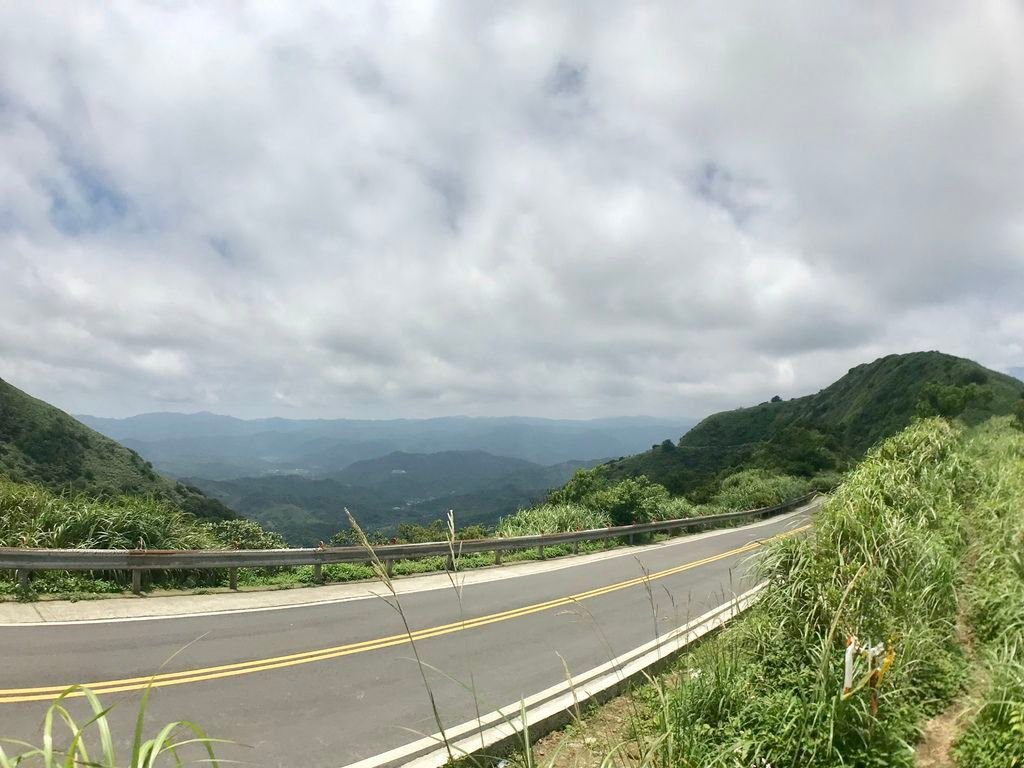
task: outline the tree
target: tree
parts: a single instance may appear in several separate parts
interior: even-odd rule
[[[1024,398],[1016,402],[1013,408],[1014,422],[1015,426],[1019,429],[1024,430]]]
[[[589,497],[606,487],[607,479],[604,471],[600,466],[589,470],[583,469],[577,470],[571,479],[561,488],[551,492],[548,496],[548,501],[552,503],[576,503],[588,506],[586,502]]]
[[[776,395],[772,397],[770,402],[773,403],[778,403],[782,401],[782,398],[778,395]]]
[[[595,493],[587,499],[585,506],[608,514],[613,525],[625,525],[642,522],[648,522],[655,519],[660,509],[669,499],[669,494],[664,486],[651,482],[645,475],[634,478],[629,478]]]
[[[665,439],[661,444],[661,449],[668,452],[674,451],[676,447],[674,442],[670,439]]]
[[[921,390],[920,396],[915,408],[915,415],[921,418],[940,416],[951,420],[962,414],[967,407],[974,403],[986,404],[992,400],[993,394],[991,390],[976,383],[971,383],[961,386],[941,384],[933,381],[925,385]]]

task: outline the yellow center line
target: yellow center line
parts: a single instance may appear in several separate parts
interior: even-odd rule
[[[140,677],[85,683],[86,687],[99,694],[141,690],[147,687],[161,687],[224,678],[327,660],[353,654],[386,648],[484,626],[552,609],[671,576],[685,571],[759,548],[763,542],[755,541],[734,549],[657,572],[568,596],[470,619],[385,637],[343,645],[267,658]],[[0,689],[0,704],[6,704],[50,700],[71,686],[58,685],[29,688]],[[809,524],[776,535],[769,540],[782,538],[808,529]],[[83,695],[78,692],[70,695]]]

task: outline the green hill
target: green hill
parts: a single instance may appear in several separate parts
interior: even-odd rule
[[[985,368],[972,361],[936,352],[890,355],[851,369],[846,375],[819,393],[785,401],[776,398],[756,406],[718,413],[704,419],[676,443],[669,440],[651,450],[607,464],[610,478],[644,475],[675,493],[684,493],[699,500],[716,490],[718,481],[735,470],[756,467],[799,476],[844,469],[874,443],[905,428],[917,414],[955,416],[972,425],[993,416],[1009,414],[1024,394],[1024,382]]]
[[[0,379],[0,475],[15,481],[35,483],[55,491],[75,491],[99,498],[127,495],[151,496],[169,501],[198,517],[210,519],[229,519],[237,516],[220,502],[209,498],[197,489],[173,482],[159,474],[135,452],[96,432],[54,406],[32,397]]]
[[[348,507],[365,529],[392,531],[402,523],[428,524],[443,517],[448,509],[454,509],[459,525],[491,524],[542,497],[550,489],[563,485],[577,469],[593,466],[595,462],[569,462],[548,467],[477,451],[453,451],[430,454],[393,453],[383,457],[356,463],[328,478],[311,478],[295,475],[274,475],[226,480],[183,478],[186,483],[200,487],[206,493],[267,528],[283,534],[291,544],[306,545],[330,539],[333,534],[349,526],[344,510]]]

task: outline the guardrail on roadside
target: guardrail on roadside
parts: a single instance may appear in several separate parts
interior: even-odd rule
[[[142,571],[228,569],[231,589],[237,588],[237,568],[245,567],[313,566],[315,580],[321,581],[323,564],[367,562],[367,551],[361,546],[259,550],[144,550],[0,548],[0,570],[16,570],[19,587],[28,589],[30,573],[44,571],[127,571],[131,573],[133,592],[140,593]],[[501,538],[459,540],[454,543],[456,554],[495,552],[495,563],[500,565],[503,552],[536,548],[543,560],[545,547],[569,544],[577,554],[580,542],[635,536],[640,534],[710,527],[735,520],[763,517],[787,511],[810,501],[816,494],[812,493],[775,506],[720,514],[561,533]],[[377,558],[386,565],[389,575],[394,561],[433,556],[447,556],[450,570],[452,549],[448,542],[430,542],[373,546]]]

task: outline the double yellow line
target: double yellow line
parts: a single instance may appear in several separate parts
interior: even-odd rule
[[[414,631],[410,634],[401,634],[354,643],[280,656],[141,677],[87,683],[83,684],[97,694],[104,694],[142,690],[148,687],[162,687],[232,677],[328,660],[344,656],[396,646],[488,625],[560,607],[671,576],[694,568],[751,551],[761,546],[763,542],[757,541],[722,553],[650,574],[587,591],[502,612]],[[69,684],[29,688],[0,689],[0,704],[8,704],[51,700],[68,688]],[[777,539],[805,530],[809,524],[772,537]],[[83,695],[78,691],[70,695]]]

